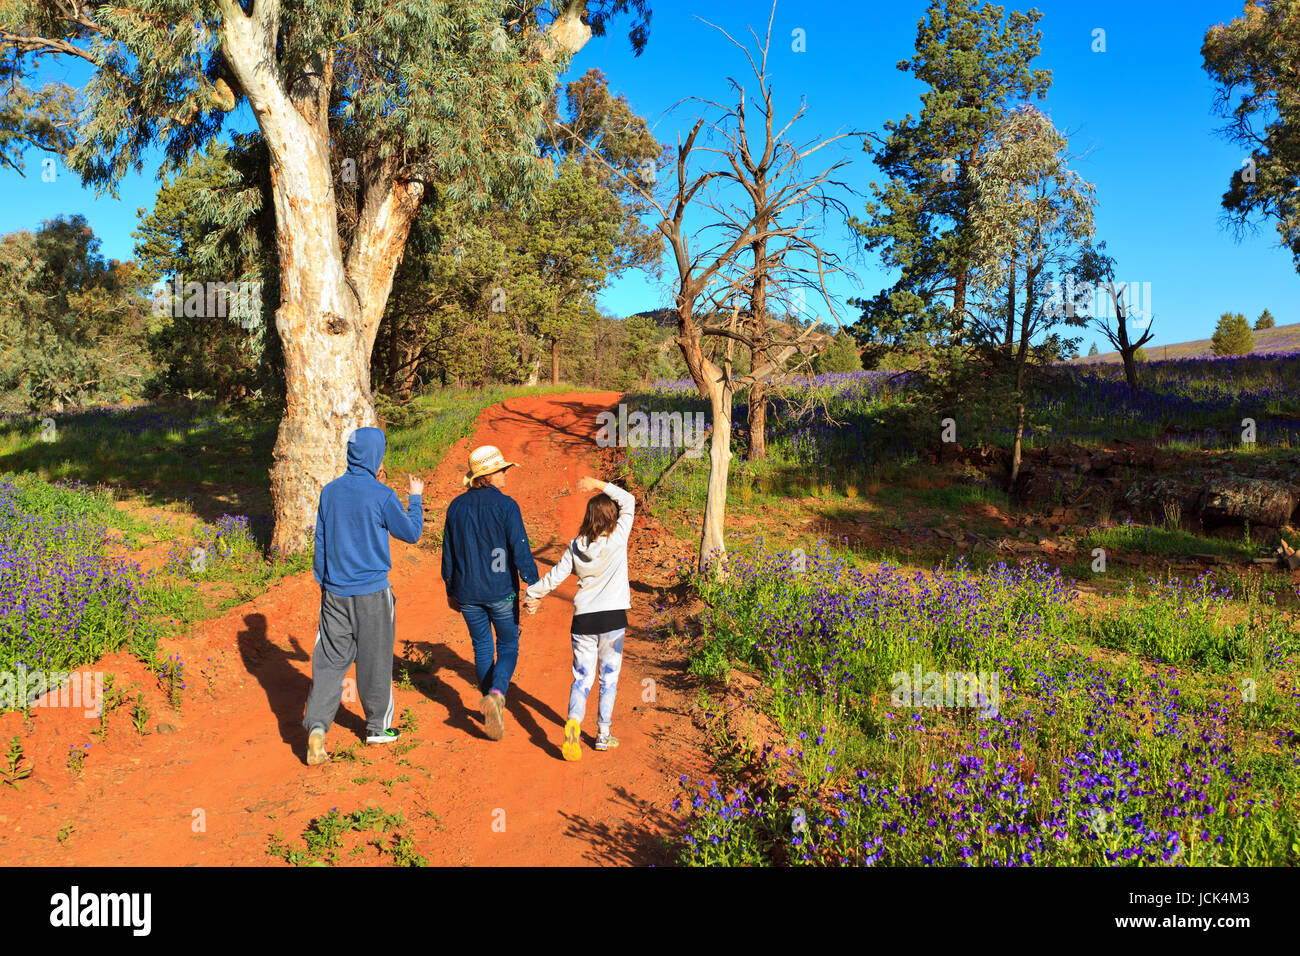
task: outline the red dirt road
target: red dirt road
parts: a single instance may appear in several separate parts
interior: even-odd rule
[[[17,791],[0,783],[0,865],[258,865],[279,863],[266,849],[273,832],[298,849],[307,822],[336,807],[344,814],[373,804],[404,815],[417,851],[434,865],[664,864],[671,861],[661,838],[671,832],[670,804],[681,772],[697,774],[706,767],[680,658],[647,636],[652,585],[668,584],[669,550],[652,522],[639,512],[630,543],[633,608],[613,728],[623,746],[609,753],[594,752],[595,692],[590,700],[580,763],[563,762],[559,749],[571,677],[568,627],[575,585],[572,578],[532,616],[524,615],[520,659],[507,707],[507,736],[494,743],[483,732],[470,643],[463,621],[445,602],[437,548],[447,502],[459,492],[468,448],[491,442],[522,467],[510,471],[506,491],[519,502],[541,572],[545,573],[577,530],[586,499],[572,490],[582,474],[599,474],[596,415],[620,400],[616,392],[515,398],[484,413],[473,437],[454,446],[443,463],[428,463],[424,537],[417,547],[392,541],[392,583],[397,599],[397,656],[428,660],[431,677],[413,670],[414,689],[395,689],[397,714],[412,711],[417,723],[403,735],[413,748],[368,747],[357,739],[364,728],[359,702],[346,702],[327,742],[332,755],[349,745],[358,759],[307,768],[302,720],[320,593],[310,574],[293,577],[163,649],[185,659],[188,687],[180,716],[165,703],[153,677],[127,655],[112,655],[100,665],[120,687],[141,684],[153,711],[147,737],[135,734],[127,705],[112,714],[106,742],[90,734],[99,722],[69,708],[36,708],[26,726],[18,713],[0,715],[0,744],[19,732],[34,772]],[[68,750],[92,744],[79,778],[66,767]],[[368,846],[361,855],[344,855],[342,863],[373,864],[389,860]],[[389,479],[404,490],[405,475]]]

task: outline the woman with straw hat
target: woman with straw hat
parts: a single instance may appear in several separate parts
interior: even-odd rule
[[[519,578],[530,585],[540,580],[518,504],[503,492],[507,470],[517,464],[506,460],[497,447],[486,445],[472,450],[464,483],[468,489],[450,503],[447,511],[442,546],[442,573],[450,605],[464,616],[472,643],[486,732],[490,739],[499,740],[503,735],[506,694],[517,663],[519,639]]]

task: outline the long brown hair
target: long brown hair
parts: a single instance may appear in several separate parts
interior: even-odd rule
[[[611,534],[616,528],[620,510],[616,502],[606,494],[601,493],[592,497],[588,502],[585,515],[579,533],[579,538],[590,544],[603,535]]]

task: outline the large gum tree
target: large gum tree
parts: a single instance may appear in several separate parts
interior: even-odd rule
[[[271,478],[275,523],[273,546],[285,552],[307,548],[319,489],[344,469],[346,432],[375,422],[368,361],[412,224],[434,181],[473,211],[504,195],[527,196],[546,175],[537,160],[537,137],[558,69],[617,13],[632,13],[631,41],[639,52],[648,36],[646,0],[559,0],[516,3],[482,0],[139,0],[125,3],[72,0],[9,0],[0,10],[4,62],[11,77],[35,78],[42,58],[75,58],[91,64],[64,161],[86,184],[110,193],[126,172],[142,170],[162,149],[164,175],[236,120],[255,123],[269,148],[281,295],[274,322],[284,351],[286,406],[276,441]],[[354,183],[358,213],[342,235],[336,184]]]

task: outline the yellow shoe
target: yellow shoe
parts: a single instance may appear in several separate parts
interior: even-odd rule
[[[564,728],[565,739],[561,749],[564,759],[568,761],[579,761],[581,757],[580,737],[581,736],[580,721],[569,719]]]

